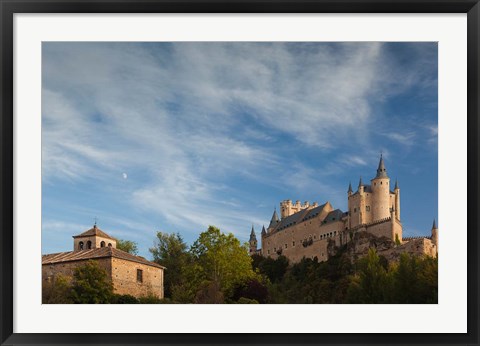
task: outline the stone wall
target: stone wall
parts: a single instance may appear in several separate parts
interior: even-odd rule
[[[319,217],[309,220],[268,235],[262,238],[262,254],[267,257],[277,258],[280,255],[286,256],[292,263],[299,262],[303,257],[310,258],[317,257],[319,261],[325,261],[328,259],[327,248],[328,241],[333,240],[339,247],[340,243],[340,235],[345,225],[344,221],[340,220],[323,224],[321,222],[325,217],[325,215],[319,215]]]
[[[163,269],[139,263],[116,258],[112,258],[112,279],[114,287],[116,293],[121,294],[129,294],[137,297],[150,295],[154,295],[162,299],[164,295],[163,288]],[[142,270],[142,282],[137,281],[137,270]]]
[[[79,261],[74,261],[42,265],[42,280],[48,280],[55,277],[56,275],[60,274],[68,278],[68,279],[72,279],[75,268],[85,265],[89,260],[77,260]],[[107,275],[110,276],[111,272],[111,258],[100,258],[95,260],[99,265],[99,266],[107,271]]]
[[[115,293],[120,294],[129,294],[136,297],[140,297],[150,295],[154,295],[160,298],[164,298],[163,285],[163,269],[136,262],[113,258],[101,258],[92,260],[98,263],[100,267],[106,270],[108,276],[112,281]],[[43,280],[48,280],[56,275],[61,274],[72,280],[74,269],[78,267],[86,264],[88,260],[80,260],[78,261],[65,262],[59,263],[42,265],[42,276]],[[137,269],[142,270],[142,282],[137,282]]]

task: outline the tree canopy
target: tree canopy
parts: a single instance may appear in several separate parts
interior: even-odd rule
[[[128,240],[117,239],[117,241],[116,248],[126,252],[134,255],[138,255],[138,246],[136,242]]]

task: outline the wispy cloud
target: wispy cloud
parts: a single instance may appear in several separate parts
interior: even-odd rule
[[[214,223],[236,232],[246,221],[261,224],[265,218],[263,211],[251,207],[251,198],[241,199],[243,185],[236,182],[247,181],[253,185],[282,187],[295,192],[306,192],[315,189],[321,194],[334,195],[335,190],[328,178],[337,174],[339,169],[367,166],[368,162],[363,155],[354,154],[330,160],[320,172],[302,163],[296,151],[313,150],[326,155],[340,143],[361,144],[364,151],[373,151],[374,144],[369,142],[370,125],[372,121],[372,105],[388,95],[398,93],[416,83],[423,76],[416,66],[408,70],[387,70],[389,56],[383,43],[345,44],[240,43],[175,43],[167,44],[43,43],[42,165],[44,181],[86,181],[105,186],[111,183],[112,177],[127,172],[129,185],[126,189],[132,208],[152,212],[187,231],[198,232],[198,228]],[[413,140],[413,133],[390,133],[390,139],[406,144]]]

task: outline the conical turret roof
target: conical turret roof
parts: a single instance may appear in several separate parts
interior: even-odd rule
[[[435,218],[433,221],[432,229],[437,229],[436,222]]]
[[[269,228],[275,225],[279,222],[279,218],[276,211],[276,209],[275,207],[269,226]]]
[[[353,192],[351,184],[351,181],[349,184],[348,193],[352,193]]]
[[[364,186],[363,185],[363,183],[361,175],[360,177],[358,187]]]
[[[262,236],[266,235],[266,231],[264,225],[262,228],[261,234]]]
[[[387,172],[385,166],[383,158],[383,157],[382,153],[380,159],[379,164],[377,170],[377,174],[375,178],[388,178]]]

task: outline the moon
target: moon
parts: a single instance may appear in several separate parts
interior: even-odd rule
[[[123,178],[123,179],[127,179],[128,177],[129,176],[125,173],[122,174]]]

